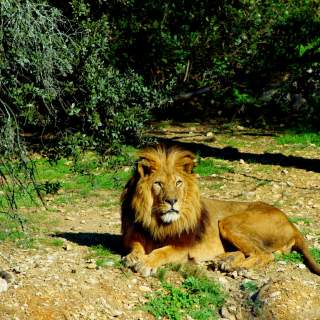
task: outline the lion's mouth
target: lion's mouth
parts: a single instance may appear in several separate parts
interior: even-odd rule
[[[164,223],[169,224],[179,219],[180,217],[179,211],[172,209],[161,215],[161,219]]]

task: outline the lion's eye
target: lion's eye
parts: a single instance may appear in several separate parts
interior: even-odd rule
[[[182,185],[182,179],[181,181],[180,179],[176,181],[176,186],[178,187]]]

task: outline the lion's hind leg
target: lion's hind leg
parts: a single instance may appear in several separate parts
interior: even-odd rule
[[[233,252],[228,252],[219,256],[216,262],[222,270],[229,271],[235,270],[235,269],[259,267],[263,266],[274,260],[274,257],[271,250],[267,250],[262,243],[263,240],[256,237],[252,234],[248,233],[246,229],[242,230],[239,228],[234,228],[233,225],[224,224],[222,220],[219,224],[220,233],[223,240],[230,244],[238,250]]]

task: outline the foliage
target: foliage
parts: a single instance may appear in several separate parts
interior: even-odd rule
[[[17,133],[17,127],[10,110],[5,109],[7,118],[7,120],[0,129],[0,199],[0,215],[7,214],[10,218],[18,222],[23,229],[23,220],[17,211],[18,207],[17,204],[18,198],[22,195],[32,200],[33,198],[31,190],[35,185],[35,171],[33,162],[28,159],[26,150]],[[41,197],[38,191],[35,192],[42,198]],[[0,219],[0,226],[2,224]]]
[[[275,260],[278,261],[283,261],[297,263],[302,263],[303,261],[303,256],[301,253],[294,251],[292,251],[292,252],[284,254],[275,254]]]
[[[92,246],[90,249],[91,253],[88,257],[93,257],[96,259],[96,263],[97,267],[112,266],[120,267],[122,266],[122,262],[119,256],[114,254],[108,249],[101,245],[95,245],[97,246]]]
[[[280,144],[295,144],[305,146],[305,147],[311,144],[313,144],[319,147],[320,145],[320,133],[310,132],[305,132],[303,133],[287,133],[277,138],[276,139],[277,143]]]
[[[207,159],[199,160],[199,164],[195,169],[195,173],[199,174],[201,176],[206,176],[214,174],[222,174],[228,172],[234,172],[234,169],[230,166],[226,165],[223,161],[215,160],[217,159],[205,158]]]
[[[319,2],[315,0],[284,1],[280,0],[258,1],[254,0],[228,1],[169,1],[161,2],[136,0],[120,1],[73,0],[68,2],[45,0],[2,0],[0,6],[0,82],[2,90],[0,101],[0,149],[6,152],[1,161],[1,177],[5,180],[9,178],[27,191],[34,188],[34,171],[21,135],[53,160],[70,155],[80,160],[82,151],[87,149],[96,150],[103,154],[120,153],[123,144],[143,144],[142,134],[149,120],[156,116],[166,117],[186,115],[206,117],[213,116],[248,116],[257,124],[275,120],[295,125],[300,124],[318,126],[320,118],[319,77],[320,40],[318,31],[320,26]],[[0,186],[2,192],[0,206],[14,210],[16,206],[14,193],[4,182]],[[10,168],[12,159],[20,170]]]
[[[191,316],[194,319],[217,319],[217,313],[224,303],[225,296],[218,285],[205,277],[200,278],[192,276],[187,276],[180,287],[176,287],[167,282],[162,282],[163,290],[157,292],[148,298],[150,299],[145,305],[145,309],[157,318],[165,318],[177,320],[182,319],[187,315]]]
[[[310,252],[313,256],[319,265],[320,263],[320,249],[315,247],[311,247],[310,250]]]

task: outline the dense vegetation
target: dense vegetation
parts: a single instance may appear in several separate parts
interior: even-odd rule
[[[56,156],[63,153],[77,155],[83,148],[92,148],[103,153],[117,153],[123,144],[140,143],[145,124],[152,118],[181,116],[181,107],[185,117],[240,118],[259,124],[287,122],[296,127],[303,120],[303,125],[317,126],[320,119],[319,73],[320,39],[320,2],[315,0],[299,0],[295,1],[277,0],[258,1],[254,0],[228,1],[152,1],[130,0],[105,1],[73,0],[69,2],[54,0],[2,0],[1,4],[0,49],[0,79],[2,91],[0,101],[0,151],[1,155],[0,172],[4,179],[9,173],[16,178],[13,167],[8,166],[8,161],[14,157],[19,162],[20,182],[24,186],[23,172],[27,173],[27,181],[33,181],[33,173],[27,160],[22,137],[31,136],[34,142],[41,142],[41,149],[54,146],[51,155]]]

